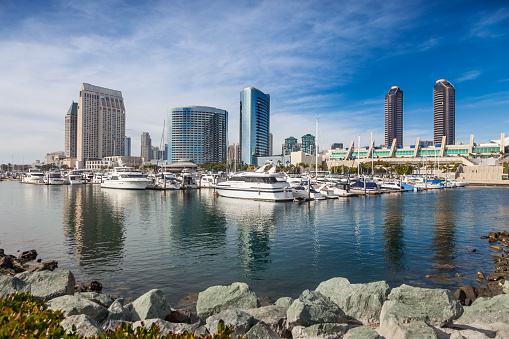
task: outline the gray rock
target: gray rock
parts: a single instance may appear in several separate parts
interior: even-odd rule
[[[509,294],[503,294],[490,298],[480,297],[473,302],[471,306],[464,308],[464,313],[454,324],[463,324],[467,325],[473,322],[479,321],[480,322],[487,323],[502,322],[509,323]]]
[[[206,323],[206,327],[209,333],[214,334],[218,333],[217,328],[220,320],[224,320],[223,321],[226,327],[231,326],[236,336],[242,336],[246,334],[255,322],[253,316],[243,311],[239,310],[227,310],[207,318]]]
[[[28,287],[29,285],[29,292],[38,299],[44,299],[49,300],[66,295],[73,295],[74,293],[75,279],[71,271],[67,270],[62,270],[54,272],[53,271],[29,272],[18,273],[15,277],[25,282]]]
[[[124,298],[118,298],[112,303],[108,309],[108,314],[104,321],[105,322],[110,321],[123,321],[128,322],[132,321],[131,310],[132,312],[132,304],[129,304],[129,306],[124,306]]]
[[[287,313],[287,309],[279,306],[273,305],[263,307],[251,309],[242,310],[249,314],[254,318],[256,322],[262,322],[269,327],[280,336],[284,338],[290,337],[291,333],[287,329],[287,324],[286,319]]]
[[[359,326],[351,329],[345,334],[344,338],[347,339],[382,339],[382,337],[372,328],[363,326]]]
[[[297,326],[292,329],[292,339],[309,339],[311,338],[315,339],[332,339],[343,338],[343,334],[348,330],[348,324],[330,323],[324,323],[322,324],[317,324],[307,327],[301,326]]]
[[[259,322],[251,328],[246,334],[245,337],[248,339],[281,339],[281,336],[277,333],[271,329],[271,327],[263,322]]]
[[[0,275],[0,298],[4,298],[11,294],[18,292],[30,292],[30,286],[24,281],[16,277],[9,276],[5,275]]]
[[[60,324],[65,331],[69,334],[73,332],[72,330],[73,324],[76,329],[75,333],[80,335],[86,338],[99,336],[102,332],[102,328],[95,320],[88,316],[84,315],[75,315],[67,317]]]
[[[48,309],[55,310],[61,310],[64,316],[67,317],[75,315],[86,315],[98,322],[100,322],[105,318],[108,313],[108,310],[100,305],[82,297],[65,295],[65,296],[58,297],[51,300],[47,304]]]
[[[361,322],[366,325],[379,323],[381,309],[389,294],[390,288],[385,281],[381,281],[364,284],[352,284],[345,278],[334,278],[320,283],[316,290],[336,303],[348,316]]]
[[[170,306],[167,302],[163,293],[163,292],[157,289],[154,289],[141,296],[132,303],[132,309],[131,313],[133,322],[134,321],[149,319],[156,319],[154,318],[164,319],[172,310]]]
[[[157,318],[155,319],[146,319],[139,321],[133,322],[132,326],[135,331],[136,329],[137,328],[141,326],[145,326],[148,330],[149,329],[154,325],[158,326],[160,330],[159,334],[162,336],[169,334],[172,330],[172,328],[171,323],[168,322],[162,319]]]
[[[102,329],[103,331],[107,331],[109,330],[114,331],[124,323],[131,323],[127,321],[115,320],[104,320],[102,324]]]
[[[254,308],[259,306],[259,305],[256,295],[247,284],[238,282],[227,286],[213,286],[199,293],[196,307],[198,316],[202,319],[205,319],[213,315],[226,310],[235,309]]]
[[[314,291],[305,290],[292,304],[287,311],[287,323],[289,328],[296,326],[309,326],[321,323],[341,323],[346,321],[346,316],[342,310],[331,300],[318,292]]]
[[[404,323],[398,322],[395,318],[391,318],[381,324],[379,331],[385,338],[396,339],[427,339],[438,338],[438,337],[433,328],[427,324],[423,321],[412,321],[408,323]],[[382,324],[385,326],[382,328]]]
[[[113,300],[108,296],[107,295],[95,292],[82,292],[78,293],[75,293],[76,296],[79,296],[97,303],[106,308],[110,307],[113,302]]]
[[[291,305],[293,303],[293,299],[290,297],[281,297],[283,298],[279,298],[274,304],[274,305],[282,307],[288,309]]]

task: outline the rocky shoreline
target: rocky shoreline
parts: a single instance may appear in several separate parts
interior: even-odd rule
[[[233,327],[234,333],[232,337],[263,338],[509,338],[509,293],[509,257],[509,232],[491,232],[484,237],[495,252],[491,254],[495,261],[494,273],[487,275],[478,271],[478,288],[471,285],[461,287],[453,293],[446,289],[430,289],[403,285],[391,289],[384,280],[365,284],[351,284],[346,278],[336,277],[323,282],[314,290],[304,290],[296,300],[289,297],[283,297],[274,302],[257,296],[247,284],[238,282],[227,286],[213,286],[199,293],[193,310],[172,308],[162,291],[155,289],[148,292],[131,302],[101,294],[102,285],[95,281],[85,284],[77,284],[71,270],[54,271],[58,266],[57,261],[49,261],[32,266],[27,263],[37,259],[37,252],[33,250],[22,252],[18,257],[7,255],[0,248],[0,297],[4,298],[14,292],[29,292],[36,298],[46,300],[49,309],[62,311],[66,318],[60,323],[63,328],[70,332],[74,324],[78,333],[86,337],[98,336],[102,332],[115,329],[123,322],[131,323],[133,327],[157,325],[161,330],[161,334],[189,332],[203,335],[216,333],[220,319]]]

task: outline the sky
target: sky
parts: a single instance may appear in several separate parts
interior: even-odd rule
[[[192,105],[209,106],[227,110],[229,114],[228,133],[229,145],[239,141],[239,94],[245,87],[255,87],[271,96],[270,129],[274,136],[274,153],[279,154],[285,138],[293,136],[299,139],[307,133],[316,134],[317,124],[319,149],[329,149],[332,143],[342,142],[346,147],[360,135],[362,145],[368,145],[372,133],[376,145],[384,143],[384,99],[391,86],[399,86],[404,92],[404,145],[414,144],[416,139],[433,140],[433,86],[438,79],[448,79],[456,88],[456,141],[468,142],[472,133],[478,143],[500,138],[500,133],[509,133],[509,1],[434,1],[368,0],[298,1],[260,0],[256,1],[130,0],[87,1],[59,0],[0,0],[0,163],[29,163],[44,159],[46,153],[64,150],[64,117],[72,102],[78,100],[80,88],[83,82],[122,91],[126,109],[126,135],[132,137],[132,155],[140,155],[141,132],[150,132],[153,145],[160,145],[169,107]]]

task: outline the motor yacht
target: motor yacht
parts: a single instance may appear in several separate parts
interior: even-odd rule
[[[275,173],[275,166],[268,171],[264,171],[265,166],[254,172],[243,172],[237,173],[227,180],[223,182],[217,183],[214,187],[215,191],[221,196],[235,198],[258,200],[277,201],[292,201],[294,197],[289,183],[284,180],[280,180],[282,175]]]
[[[356,194],[350,191],[350,184],[346,183],[337,183],[333,188],[333,194],[339,197],[345,197],[356,196]]]
[[[80,171],[72,170],[74,171],[70,171],[66,176],[67,182],[72,185],[77,185],[86,183],[82,173]]]
[[[28,172],[23,175],[22,183],[40,184],[44,184],[44,173],[38,169],[32,168]]]
[[[181,183],[173,173],[167,172],[159,172],[154,175],[151,183],[146,187],[150,189],[161,190],[177,190],[181,189]]]
[[[54,172],[46,172],[45,176],[44,177],[44,183],[47,185],[63,185],[65,182],[64,178],[62,178],[61,172],[57,171],[52,171]]]
[[[112,172],[108,173],[107,177],[103,177],[101,184],[101,188],[129,189],[136,189],[141,190],[146,189],[149,183],[149,179],[144,176],[141,171],[136,170],[131,167],[115,167]]]

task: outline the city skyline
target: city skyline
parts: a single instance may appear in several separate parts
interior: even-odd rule
[[[384,142],[384,97],[390,87],[396,85],[405,90],[404,146],[413,143],[416,137],[433,141],[433,86],[438,79],[448,79],[456,89],[455,141],[468,142],[470,134],[476,134],[478,141],[488,141],[503,132],[508,133],[509,75],[505,60],[509,47],[509,5],[503,1],[449,1],[445,3],[418,1],[403,3],[396,1],[376,2],[370,1],[346,2],[295,1],[290,4],[270,1],[232,3],[220,1],[213,4],[197,1],[176,4],[159,1],[106,3],[97,1],[78,3],[54,0],[45,2],[8,0],[0,3],[0,50],[0,71],[3,77],[0,99],[0,162],[28,163],[43,159],[45,154],[64,150],[64,115],[72,101],[78,101],[76,89],[83,82],[120,89],[127,100],[126,136],[132,137],[133,156],[139,155],[139,136],[143,131],[159,135],[169,107],[192,105],[220,107],[229,112],[229,143],[239,143],[239,119],[238,92],[246,87],[253,86],[271,94],[271,131],[276,151],[287,136],[314,133],[314,119],[320,119],[319,148],[325,149],[335,142],[347,143],[361,135],[361,143],[368,145],[371,131],[378,145]]]

